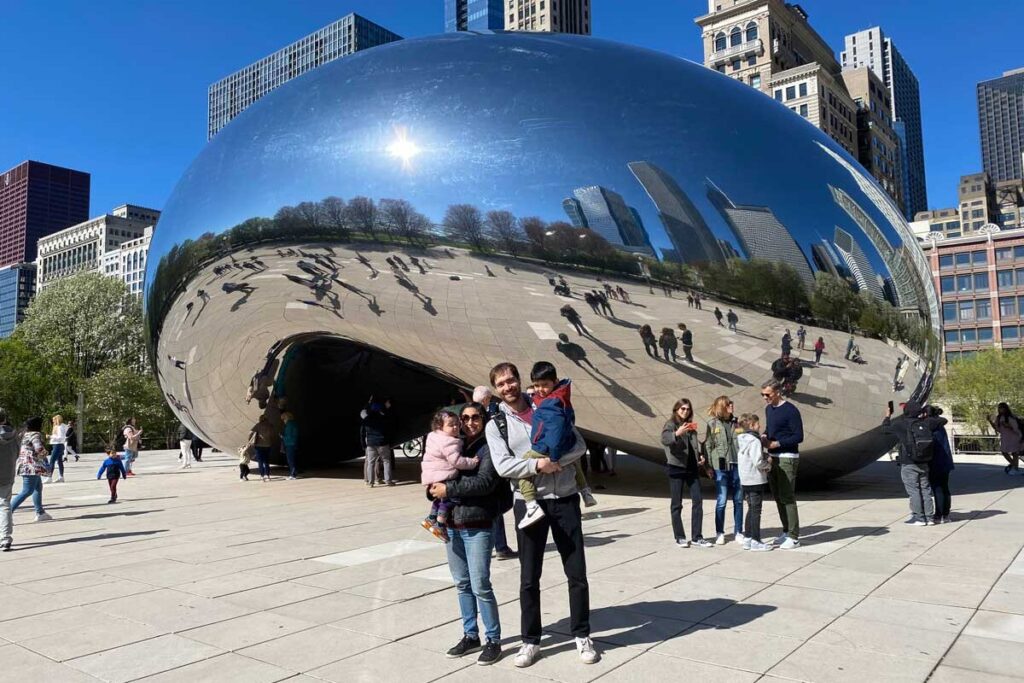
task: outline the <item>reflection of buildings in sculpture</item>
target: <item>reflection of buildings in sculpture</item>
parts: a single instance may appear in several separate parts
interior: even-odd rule
[[[905,291],[914,293],[915,300],[902,305],[916,307],[922,310],[926,303],[933,327],[937,334],[940,320],[937,297],[929,296],[925,283],[931,281],[931,269],[899,211],[890,198],[860,171],[842,157],[820,142],[815,141],[819,148],[843,167],[851,176],[861,190],[881,213],[902,243],[898,249],[896,259],[903,264],[898,267],[886,262],[893,277],[897,278],[897,270],[909,269],[916,272],[916,277],[911,277],[912,287],[907,288],[905,282],[897,281],[897,290],[901,297]]]
[[[629,168],[658,209],[659,215],[674,249],[685,263],[723,262],[724,258],[716,239],[703,217],[683,190],[669,174],[659,167],[647,161],[628,162]]]
[[[890,272],[894,290],[891,302],[898,307],[905,309],[918,309],[922,301],[926,300],[925,294],[917,283],[912,271],[913,265],[906,246],[902,246],[898,249],[894,248],[877,225],[857,202],[842,189],[829,185],[830,191],[835,201],[853,220],[872,243]]]
[[[819,271],[828,273],[850,284],[851,288],[856,288],[856,282],[843,260],[835,251],[834,247],[826,239],[822,239],[820,242],[812,245],[812,256],[815,264]]]
[[[812,271],[806,256],[785,227],[769,207],[738,206],[719,188],[707,178],[708,197],[712,204],[717,208],[750,259],[754,259],[784,263],[793,268],[809,291],[813,288],[814,280]]]
[[[575,227],[587,227],[604,238],[609,244],[627,251],[653,254],[649,238],[638,220],[638,214],[628,205],[620,194],[602,186],[596,185],[574,189],[575,199],[569,198],[563,201],[563,207]]]
[[[682,264],[684,261],[682,257],[676,249],[661,248],[662,260],[666,262]]]
[[[718,243],[726,259],[731,259],[742,258],[742,256],[731,243],[723,239],[719,239]]]
[[[840,256],[849,269],[860,291],[866,291],[879,300],[883,299],[883,293],[869,260],[867,256],[851,234],[837,226],[834,235],[834,245]]]

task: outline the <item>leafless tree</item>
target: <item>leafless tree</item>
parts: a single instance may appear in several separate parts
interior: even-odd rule
[[[380,222],[383,229],[392,239],[397,235],[408,237],[410,230],[410,223],[415,212],[412,206],[408,201],[401,199],[381,199],[379,203]]]
[[[291,230],[295,230],[302,226],[302,220],[296,208],[292,206],[283,206],[275,213],[274,220],[279,229],[287,231]]]
[[[347,239],[349,231],[349,224],[345,201],[338,196],[329,196],[320,201],[320,209],[322,217],[327,226],[336,232],[343,239]]]
[[[493,210],[486,213],[486,224],[488,236],[500,245],[503,249],[514,257],[518,255],[523,234],[514,215],[506,210]]]
[[[520,218],[519,223],[529,243],[538,254],[544,252],[547,245],[547,224],[541,219],[535,216]]]
[[[375,238],[378,226],[377,207],[372,199],[364,196],[357,196],[350,200],[347,209],[348,218],[351,225],[357,230],[363,231],[372,238]]]
[[[321,207],[319,203],[306,201],[298,204],[295,209],[301,225],[304,229],[315,232],[322,226],[323,222],[322,218]]]
[[[448,207],[443,222],[446,231],[451,238],[467,243],[476,251],[485,251],[487,246],[484,230],[484,222],[478,208],[470,204],[453,204]]]

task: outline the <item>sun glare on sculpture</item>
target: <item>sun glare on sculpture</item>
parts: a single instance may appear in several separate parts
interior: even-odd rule
[[[409,138],[406,130],[402,129],[398,129],[394,140],[388,145],[387,150],[390,155],[401,160],[403,169],[407,169],[411,167],[412,159],[418,155],[421,151],[414,141]]]

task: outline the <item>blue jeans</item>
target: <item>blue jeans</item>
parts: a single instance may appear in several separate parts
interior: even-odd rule
[[[270,477],[270,467],[268,459],[270,450],[270,447],[262,447],[256,446],[254,449],[258,465],[259,473],[261,477]]]
[[[289,476],[293,477],[297,476],[296,460],[297,448],[297,444],[290,444],[292,445],[285,444],[285,450],[287,462],[289,469]],[[269,475],[269,464],[267,468]]]
[[[500,642],[501,637],[498,604],[491,585],[490,568],[493,539],[492,529],[459,529],[449,528],[450,542],[446,545],[449,568],[456,586],[464,633],[468,637],[479,638],[479,629],[477,621],[478,610],[484,626],[485,636],[488,641]]]
[[[22,475],[23,487],[21,492],[12,499],[10,508],[12,512],[17,509],[26,498],[31,494],[36,514],[43,514],[44,510],[42,502],[42,479],[41,475]]]
[[[132,471],[132,466],[134,462],[138,455],[138,451],[132,451],[126,448],[125,449],[122,458],[126,473]]]
[[[63,477],[64,471],[64,466],[63,459],[65,448],[65,444],[51,444],[51,451],[49,463],[51,474],[55,471],[58,471],[60,476]],[[55,468],[55,463],[57,467]]]
[[[716,497],[715,520],[716,534],[724,534],[725,514],[727,501],[730,497],[733,502],[735,533],[743,533],[743,493],[738,470],[735,465],[730,465],[728,470],[715,470]]]

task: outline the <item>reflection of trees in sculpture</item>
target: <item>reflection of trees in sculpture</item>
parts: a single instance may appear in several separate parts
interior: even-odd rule
[[[447,234],[451,239],[468,244],[476,251],[486,251],[487,247],[486,236],[484,232],[484,223],[479,209],[472,204],[452,204],[447,209],[443,221],[443,225]]]
[[[321,204],[324,220],[327,227],[336,233],[339,239],[344,240],[348,238],[350,230],[347,207],[345,201],[339,197],[335,196],[330,196],[322,200]]]
[[[515,216],[507,210],[493,210],[486,213],[486,228],[488,236],[503,250],[514,257],[518,256],[523,233],[519,228]]]
[[[350,221],[355,230],[361,231],[368,235],[371,239],[375,238],[377,229],[377,209],[374,201],[370,198],[362,196],[358,196],[349,201],[347,210]]]
[[[797,271],[789,264],[755,259],[748,261],[732,259],[724,263],[704,263],[698,269],[705,290],[719,294],[749,307],[769,310],[774,315],[784,314],[792,318],[805,311],[808,304],[807,295]]]
[[[816,276],[815,288],[811,300],[811,309],[816,318],[835,329],[849,329],[850,322],[859,316],[861,300],[846,281],[830,273],[818,272]]]
[[[431,226],[429,219],[424,215],[416,211],[408,201],[400,199],[380,199],[379,206],[380,224],[387,235],[393,240],[400,238],[411,244],[422,244]]]

